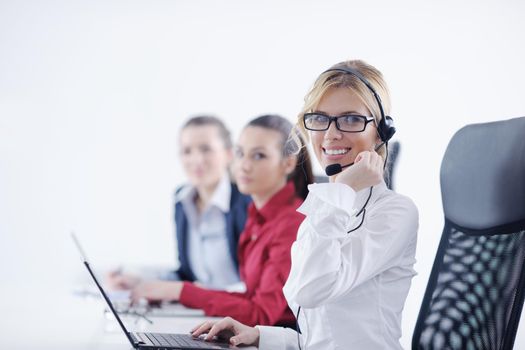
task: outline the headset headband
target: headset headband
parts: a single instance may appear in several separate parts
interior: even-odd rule
[[[367,88],[371,91],[377,102],[380,110],[381,115],[381,119],[385,119],[385,116],[381,100],[375,89],[373,87],[363,75],[359,72],[358,71],[351,68],[345,67],[334,67],[336,68],[331,68],[323,72],[323,74],[327,72],[333,71],[337,71],[349,74],[354,76],[358,78],[361,82],[367,86]]]

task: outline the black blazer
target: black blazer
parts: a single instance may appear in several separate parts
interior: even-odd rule
[[[238,265],[237,248],[240,235],[244,229],[247,216],[247,208],[251,201],[251,197],[240,193],[236,185],[231,184],[231,189],[230,208],[229,212],[225,214],[226,220],[226,235],[228,240],[229,254],[236,268],[238,269]],[[190,266],[187,249],[188,239],[188,220],[183,208],[182,203],[179,201],[175,203],[175,215],[176,237],[178,245],[178,256],[180,267],[175,272],[177,279],[194,282],[196,278]],[[175,192],[177,193],[182,189],[180,188]]]

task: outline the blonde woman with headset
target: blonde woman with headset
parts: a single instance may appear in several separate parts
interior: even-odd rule
[[[249,327],[229,317],[217,322],[206,322],[192,329],[193,336],[206,335],[207,341],[217,336],[229,339],[231,344],[255,345],[262,349],[402,349],[399,340],[401,336],[401,315],[413,276],[418,222],[417,208],[409,198],[387,189],[383,176],[387,155],[387,143],[395,131],[389,114],[390,104],[386,83],[378,70],[362,61],[354,60],[337,64],[321,74],[306,97],[304,107],[298,118],[297,126],[309,140],[319,163],[325,168],[331,183],[309,185],[309,195],[298,211],[306,216],[298,231],[297,238],[292,247],[292,268],[283,290],[288,303],[298,320],[298,330],[263,326]]]

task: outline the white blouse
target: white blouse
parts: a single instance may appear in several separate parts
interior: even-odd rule
[[[355,217],[364,205],[370,193],[369,187],[356,193],[350,186],[337,183],[314,184],[309,186],[309,195],[298,211],[307,216],[299,228],[297,240],[292,247],[292,265],[290,274],[283,290],[291,309],[296,316],[300,305],[298,322],[302,334],[298,337],[298,333],[288,328],[258,326],[260,333],[259,350],[299,349],[298,340],[302,350],[333,349],[402,349],[399,342],[401,335],[401,315],[410,286],[412,277],[416,274],[414,268],[418,221],[418,210],[410,199],[387,189],[384,182],[373,187],[372,195],[367,205],[363,224],[352,233],[346,233],[359,226],[363,214]]]

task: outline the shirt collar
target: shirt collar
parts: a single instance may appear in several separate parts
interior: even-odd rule
[[[253,202],[249,205],[248,211],[250,216],[258,217],[260,223],[270,220],[278,215],[277,214],[282,210],[283,205],[291,201],[295,198],[295,186],[293,181],[289,181],[284,187],[271,197],[267,203],[263,207],[259,209],[256,208]]]
[[[225,213],[229,212],[230,208],[231,187],[229,174],[228,176],[227,172],[221,179],[218,184],[210,200],[209,206],[215,206]],[[191,185],[186,185],[177,193],[176,197],[176,201],[180,201],[186,205],[194,205],[194,199],[197,193],[196,188]]]
[[[182,186],[182,188],[176,192],[175,197],[175,201],[178,202],[185,202],[193,198],[195,194],[195,189],[192,185],[188,184]]]
[[[229,212],[230,208],[231,186],[230,179],[227,172],[221,179],[215,190],[215,191],[210,201],[210,205],[214,205],[219,208],[222,212],[226,213]]]

